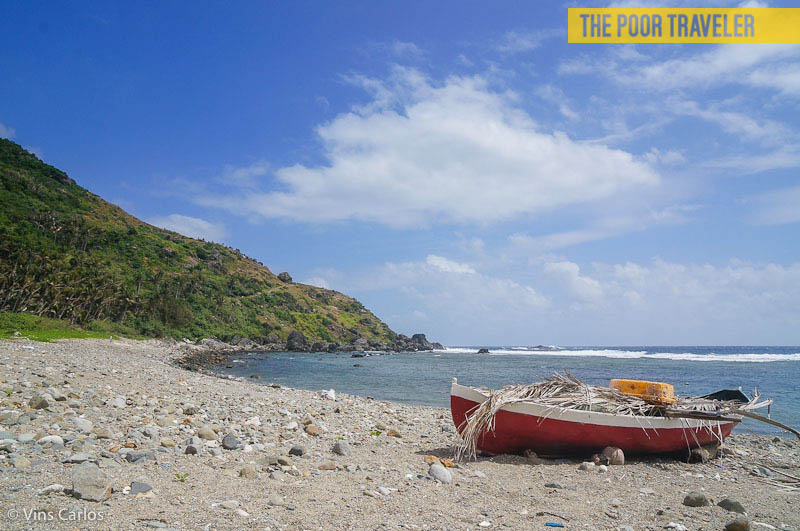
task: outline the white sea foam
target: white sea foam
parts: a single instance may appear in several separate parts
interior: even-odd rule
[[[723,354],[711,353],[707,354],[689,353],[649,353],[645,351],[629,351],[614,349],[565,349],[553,351],[530,350],[526,348],[510,347],[511,348],[490,349],[488,356],[532,356],[565,357],[598,357],[622,359],[654,359],[684,361],[709,362],[759,363],[789,361],[800,361],[800,353],[775,354],[767,353],[739,353]],[[445,352],[452,353],[474,353],[478,350],[474,348],[448,347]]]

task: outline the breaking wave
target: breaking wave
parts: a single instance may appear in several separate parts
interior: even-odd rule
[[[508,347],[506,348],[490,348],[488,355],[493,356],[537,356],[560,357],[598,357],[622,359],[652,359],[703,362],[767,363],[772,362],[800,361],[800,352],[794,353],[741,353],[719,354],[713,352],[707,353],[693,353],[651,352],[644,350],[633,351],[614,349],[581,349],[535,350],[524,347]],[[449,347],[444,351],[451,353],[476,353],[477,348]]]

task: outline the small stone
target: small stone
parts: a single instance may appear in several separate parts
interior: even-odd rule
[[[218,505],[226,509],[232,510],[238,508],[240,504],[238,501],[234,500],[227,500],[222,502]]]
[[[480,528],[481,527],[489,527],[491,526],[491,522],[487,520],[483,520],[478,524]]]
[[[33,409],[46,409],[50,404],[48,399],[48,395],[44,394],[39,394],[34,396],[29,400],[28,405]]]
[[[199,447],[191,444],[186,446],[185,453],[187,455],[197,455],[199,452]]]
[[[337,466],[336,463],[335,463],[331,461],[327,461],[329,462],[324,462],[318,466],[319,471],[320,470],[335,470]]]
[[[337,441],[332,448],[332,452],[335,454],[346,457],[351,455],[351,450],[349,444],[345,441]]]
[[[239,471],[239,476],[243,478],[253,479],[258,477],[258,471],[256,467],[251,464],[247,464],[242,467]]]
[[[385,496],[387,496],[391,494],[391,490],[385,487],[382,486],[378,488],[378,492],[381,494]]]
[[[749,518],[742,516],[738,516],[733,520],[727,523],[724,528],[725,531],[750,531],[751,527]]]
[[[726,498],[717,503],[718,506],[729,511],[734,512],[741,514],[746,514],[746,511],[740,502],[734,499]]]
[[[293,460],[287,457],[283,456],[278,456],[276,460],[279,465],[284,466],[288,466],[290,467],[294,465],[294,464]]]
[[[93,426],[92,422],[87,419],[83,418],[76,418],[72,420],[78,432],[83,433],[91,433]]]
[[[301,456],[305,454],[305,450],[304,447],[298,445],[294,445],[289,451],[289,455],[297,456]]]
[[[240,447],[240,442],[237,437],[232,433],[234,432],[230,432],[222,439],[222,446],[227,450],[234,450]]]
[[[601,453],[601,455],[605,456],[608,460],[608,465],[625,465],[625,459],[623,451],[617,447],[608,446],[610,447],[605,447]]]
[[[152,490],[152,486],[145,482],[133,481],[130,485],[130,489],[129,494],[132,495],[140,494],[149,492]]]
[[[308,435],[315,436],[320,436],[322,432],[320,428],[315,425],[311,424],[307,426],[306,425],[305,431]]]
[[[108,402],[109,407],[120,408],[125,408],[126,406],[126,399],[123,397],[117,397]]]
[[[693,491],[686,495],[683,501],[683,504],[690,507],[701,507],[711,505],[706,495],[698,491]]]
[[[168,438],[162,438],[160,441],[160,445],[165,448],[172,448],[175,446],[175,442],[172,439]]]
[[[452,475],[448,469],[443,466],[439,463],[435,463],[430,466],[428,474],[435,480],[441,483],[449,484],[452,483]]]
[[[62,461],[62,463],[69,464],[79,464],[92,459],[90,455],[86,453],[75,453],[70,456]]]
[[[160,529],[167,528],[167,523],[161,521],[155,520],[151,520],[153,521],[147,521],[145,525],[149,528],[158,528]]]
[[[63,445],[64,443],[63,438],[57,435],[49,435],[40,438],[37,442],[41,445],[51,444],[54,445]]]
[[[59,493],[64,492],[66,486],[59,484],[51,484],[37,491],[36,494],[40,496],[44,496],[55,493]]]
[[[102,427],[104,428],[95,427],[92,432],[97,439],[111,439],[113,436],[113,434],[109,428]]]
[[[598,473],[603,473],[607,472],[608,468],[606,465],[600,465],[596,467]]]
[[[26,469],[30,468],[31,464],[30,460],[22,456],[19,456],[12,459],[12,463],[15,469]]]
[[[206,425],[202,427],[197,431],[196,435],[202,439],[207,440],[216,440],[216,434],[211,427]]]
[[[199,409],[196,406],[192,405],[185,405],[183,409],[183,414],[189,416],[196,415],[199,413]]]
[[[549,482],[544,485],[547,488],[559,489],[563,489],[564,488],[560,483],[554,482]]]
[[[72,481],[73,485],[72,490],[73,496],[79,499],[98,502],[106,500],[110,497],[112,489],[110,481],[107,475],[94,464],[90,462],[84,462],[75,467],[72,474]]]
[[[131,451],[126,453],[124,459],[130,463],[141,464],[147,461],[155,461],[156,459],[155,454],[151,451]]]
[[[578,470],[585,471],[592,470],[596,467],[595,466],[593,462],[583,462],[579,465]]]
[[[402,438],[402,436],[400,432],[392,428],[387,431],[387,436],[398,438]]]
[[[269,499],[268,504],[269,505],[275,507],[280,507],[284,506],[284,502],[281,498],[277,496],[274,496]]]

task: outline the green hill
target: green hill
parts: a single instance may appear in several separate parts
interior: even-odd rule
[[[189,338],[214,337],[226,342],[240,335],[260,342],[285,338],[296,329],[310,340],[349,343],[359,339],[392,343],[398,336],[356,300],[334,291],[280,280],[264,265],[224,245],[193,239],[149,225],[77,185],[67,174],[45,163],[10,140],[0,140],[0,312],[24,313],[61,320],[94,329],[111,329],[134,336]]]

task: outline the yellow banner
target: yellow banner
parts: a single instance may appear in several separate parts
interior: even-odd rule
[[[568,42],[573,43],[800,43],[800,8],[568,8]]]

